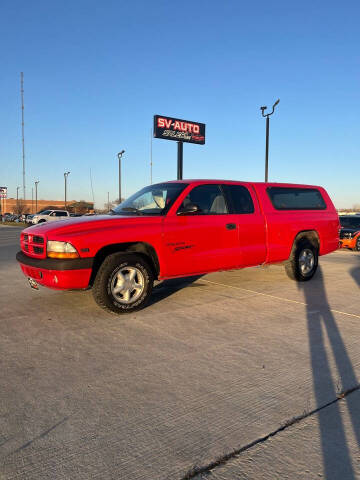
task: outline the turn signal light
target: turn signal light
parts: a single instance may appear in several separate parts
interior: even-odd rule
[[[48,252],[47,256],[50,258],[67,259],[69,259],[78,258],[79,256],[77,252],[76,253],[64,252]]]

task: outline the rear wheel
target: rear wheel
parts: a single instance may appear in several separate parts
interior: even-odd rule
[[[92,290],[94,298],[98,305],[105,309],[119,314],[132,312],[143,308],[147,302],[151,294],[154,280],[152,270],[145,260],[139,255],[123,253],[113,253],[105,258],[97,273]]]
[[[306,281],[311,279],[314,275],[317,269],[318,265],[318,249],[309,241],[304,239],[299,241],[296,246],[294,251],[288,263],[286,264],[285,269],[287,274],[291,279],[299,281]]]

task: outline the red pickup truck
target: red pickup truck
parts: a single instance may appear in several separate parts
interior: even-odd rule
[[[131,312],[142,308],[150,297],[154,280],[203,274],[210,272],[283,262],[289,276],[299,281],[310,280],[317,270],[318,256],[337,250],[339,243],[339,218],[327,193],[322,187],[305,185],[207,180],[183,180],[157,184],[145,187],[118,206],[108,215],[75,218],[33,226],[24,230],[21,235],[21,251],[16,255],[22,270],[32,286],[37,288],[39,284],[56,289],[92,289],[95,300],[103,308],[119,313]]]

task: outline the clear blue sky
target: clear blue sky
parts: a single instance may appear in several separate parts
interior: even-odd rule
[[[279,97],[281,101],[270,123],[270,181],[320,184],[327,188],[337,207],[349,207],[360,202],[359,173],[359,136],[360,63],[359,34],[360,3],[356,0],[341,3],[330,0],[291,2],[287,0],[246,2],[236,0],[184,2],[154,1],[77,0],[47,1],[3,0],[0,9],[1,81],[0,96],[0,184],[9,187],[9,196],[16,196],[16,185],[22,186],[20,71],[25,73],[25,128],[27,197],[31,197],[33,181],[39,179],[39,198],[63,199],[65,170],[70,170],[68,198],[91,200],[90,167],[92,172],[96,203],[99,208],[107,201],[107,191],[114,200],[118,192],[116,152],[126,149],[123,162],[123,193],[127,196],[150,182],[149,152],[152,118],[155,113],[207,123],[206,146],[184,144],[184,178],[219,178],[264,181],[265,120],[261,118],[260,105],[271,105]],[[176,143],[153,139],[153,182],[176,179]]]

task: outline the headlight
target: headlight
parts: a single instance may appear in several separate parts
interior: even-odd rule
[[[74,258],[78,258],[79,256],[77,250],[71,244],[67,242],[57,241],[52,241],[48,240],[47,243],[47,256],[51,258],[69,259]]]

